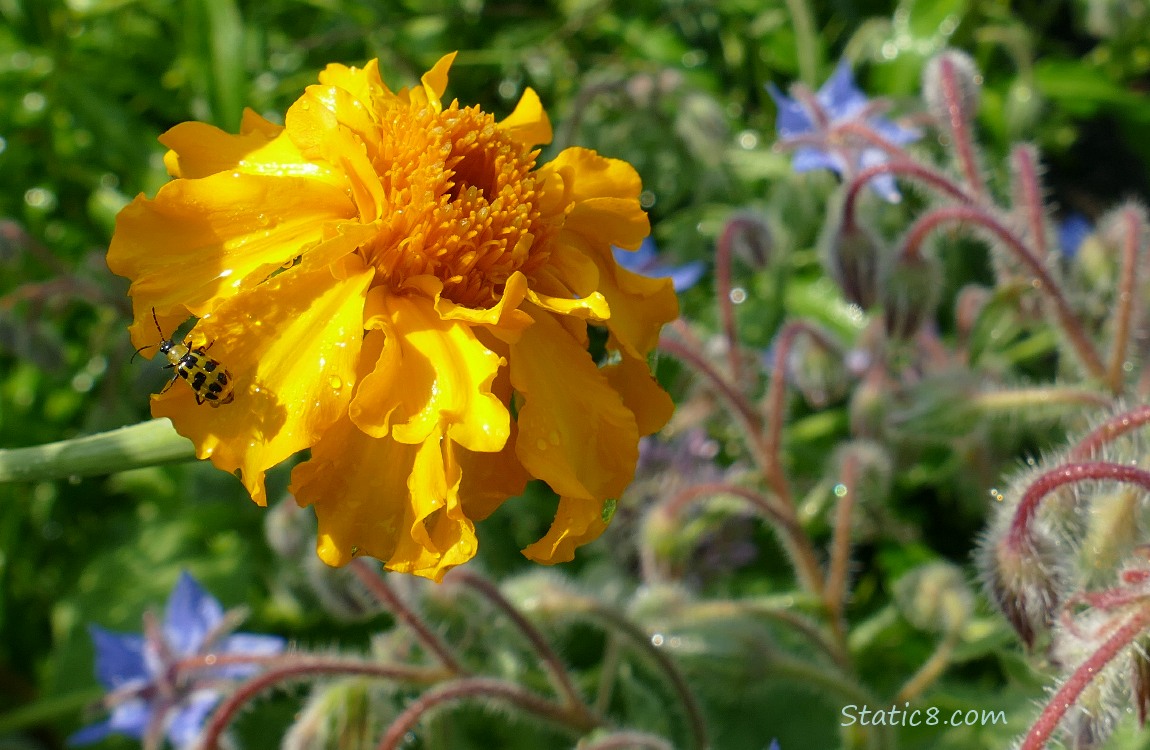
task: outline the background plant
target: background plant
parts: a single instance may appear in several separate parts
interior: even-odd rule
[[[714,747],[828,747],[893,741],[879,732],[839,735],[841,705],[907,694],[927,705],[1005,709],[1009,726],[897,730],[900,747],[1002,747],[1025,730],[1052,674],[1029,667],[1010,632],[960,576],[997,491],[1009,500],[1066,454],[1066,434],[1086,435],[1117,395],[1133,406],[1140,397],[1141,318],[1132,314],[1126,345],[1133,370],[1114,375],[1115,307],[1125,223],[1143,221],[1134,204],[1102,216],[1129,195],[1146,195],[1148,100],[1137,91],[1150,65],[1148,19],[1136,3],[1082,1],[1016,9],[972,3],[670,3],[518,5],[270,2],[13,2],[0,4],[0,216],[0,446],[29,446],[140,421],[163,376],[145,363],[129,364],[124,290],[101,260],[115,211],[137,191],[153,192],[164,178],[156,135],[182,119],[203,119],[234,130],[242,107],[279,112],[325,63],[379,57],[384,68],[413,80],[440,52],[460,48],[451,86],[504,113],[526,84],[538,90],[557,126],[555,149],[577,142],[636,164],[643,176],[657,244],[668,263],[707,259],[714,273],[681,296],[685,325],[670,332],[659,375],[677,393],[678,421],[645,455],[646,469],[620,503],[610,537],[553,577],[529,574],[517,550],[544,530],[553,500],[537,487],[499,514],[481,542],[483,571],[545,634],[588,702],[625,726],[689,747],[688,709],[667,710],[675,681],[622,633],[579,612],[548,610],[554,596],[592,604],[658,641],[698,702]],[[243,499],[233,479],[184,463],[99,477],[3,485],[0,524],[0,730],[17,742],[52,748],[83,722],[80,708],[98,696],[85,623],[138,632],[140,612],[162,600],[185,567],[222,600],[252,609],[246,628],[288,636],[304,650],[422,654],[357,585],[336,584],[303,553],[283,557],[291,513],[263,513]],[[895,113],[928,133],[912,157],[951,178],[968,178],[917,99],[924,64],[947,46],[968,51],[983,80],[972,130],[984,200],[1001,202],[1026,244],[1046,238],[1045,264],[1104,365],[1099,377],[999,242],[966,232],[932,234],[926,249],[942,282],[916,336],[895,344],[879,314],[860,315],[823,267],[843,186],[827,172],[793,173],[788,152],[773,148],[775,108],[763,84],[819,86],[845,56],[869,94],[891,96]],[[546,661],[514,626],[483,620],[436,589],[407,591],[437,628],[491,648],[464,649],[469,669],[549,695]],[[273,746],[305,700],[307,720],[331,719],[322,696],[343,707],[403,700],[377,683],[323,682],[309,698],[300,686],[263,698],[233,726],[246,747]],[[552,731],[466,705],[422,726],[427,747],[535,746]],[[903,203],[888,206],[862,191],[857,215],[891,249],[913,221],[963,202],[903,180]],[[1080,609],[1126,614],[1138,575],[1120,555],[1082,584],[1113,592],[1105,600],[1062,597]],[[1072,258],[1059,259],[1054,227],[1070,208],[1087,214],[1100,229]],[[1050,208],[1028,218],[1023,162],[1029,162]],[[731,391],[691,370],[690,353],[701,354]],[[1130,721],[1119,723],[1111,746],[1136,746]],[[721,408],[734,398],[751,405],[744,424]],[[789,521],[772,504],[785,484],[792,501]],[[1030,457],[1036,464],[1010,485],[1001,476]],[[859,694],[851,700],[829,691],[829,677]],[[777,459],[744,437],[764,433]],[[787,559],[800,560],[798,595]],[[269,481],[282,496],[287,475]]]

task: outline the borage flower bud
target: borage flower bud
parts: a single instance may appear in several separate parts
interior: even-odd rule
[[[789,380],[811,406],[820,409],[843,398],[847,393],[850,383],[849,375],[844,364],[841,351],[830,350],[813,336],[800,334],[793,341],[789,350],[786,365]],[[823,333],[829,338],[834,338],[828,333]]]
[[[530,88],[506,119],[443,98],[453,55],[446,55],[415,86],[394,92],[383,83],[375,60],[361,69],[332,64],[289,110],[281,127],[248,110],[236,136],[202,123],[182,123],[162,136],[171,180],[152,200],[140,195],[120,213],[108,255],[109,267],[132,280],[134,346],[155,350],[158,338],[191,316],[200,318],[184,346],[228,377],[229,402],[201,408],[199,392],[179,384],[152,398],[153,416],[166,417],[217,467],[239,476],[254,502],[266,504],[265,471],[304,448],[312,452],[292,473],[292,494],[319,516],[317,553],[329,565],[344,565],[360,554],[382,559],[389,569],[437,579],[477,553],[475,526],[533,478],[544,480],[561,497],[554,524],[524,555],[543,564],[565,561],[607,527],[607,509],[634,475],[639,438],[662,427],[674,406],[652,377],[647,360],[663,324],[678,317],[677,301],[669,280],[644,278],[617,265],[611,247],[637,248],[649,231],[638,175],[629,164],[570,147],[540,166],[538,145],[551,141],[550,122]],[[588,325],[601,328],[608,364],[601,368],[591,354]]]
[[[974,599],[961,569],[947,562],[933,562],[918,567],[899,578],[894,587],[895,602],[908,622],[920,630],[947,633],[954,633],[968,621],[973,611]]]
[[[951,117],[956,114],[968,123],[974,119],[978,110],[983,79],[973,60],[964,52],[948,49],[929,60],[923,71],[922,89],[928,110],[939,126],[949,131],[951,127]]]
[[[1062,577],[1059,573],[1061,561],[1058,557],[1058,545],[1049,535],[1032,528],[1018,545],[1012,544],[1006,533],[996,534],[993,530],[978,549],[977,560],[988,597],[995,604],[1015,630],[1027,648],[1033,648],[1039,635],[1047,632],[1059,602]]]
[[[827,271],[841,289],[846,300],[866,310],[874,304],[877,298],[880,265],[886,252],[885,244],[874,231],[858,222],[852,217],[843,217],[841,209],[828,211],[826,224],[820,240],[823,260]]]
[[[887,335],[893,339],[907,340],[913,337],[926,321],[932,320],[940,297],[943,280],[942,271],[932,252],[908,252],[904,249],[899,251],[884,265],[879,294]]]
[[[738,211],[729,218],[720,236],[730,242],[730,250],[733,255],[741,260],[754,270],[761,270],[767,268],[771,262],[774,248],[774,243],[771,231],[764,217],[751,211]]]

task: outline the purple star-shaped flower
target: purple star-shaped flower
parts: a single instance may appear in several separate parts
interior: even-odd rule
[[[220,700],[220,680],[249,678],[261,669],[258,658],[280,654],[286,646],[284,639],[273,636],[229,632],[235,618],[228,618],[219,602],[209,594],[185,571],[169,597],[162,627],[154,622],[144,635],[115,633],[94,625],[89,627],[96,651],[96,677],[109,691],[104,702],[112,711],[107,720],[82,728],[68,739],[70,745],[92,744],[115,732],[141,740],[162,731],[175,748],[191,748],[214,705]],[[250,663],[232,663],[205,668],[207,657],[255,657]]]
[[[858,138],[846,139],[834,132],[836,127],[853,120],[892,144],[900,146],[918,140],[922,133],[916,129],[904,127],[876,113],[879,107],[855,85],[850,65],[844,60],[839,63],[833,74],[815,94],[798,95],[793,98],[786,96],[772,82],[766,85],[778,108],[776,127],[781,143],[802,139],[804,143],[795,147],[792,168],[797,172],[828,168],[845,179],[863,169],[890,161],[888,153],[879,147],[852,145]],[[870,185],[876,193],[889,202],[898,202],[901,197],[892,175],[882,174],[871,179]],[[822,140],[821,144],[811,143],[812,140]]]
[[[678,266],[667,266],[658,259],[658,251],[652,238],[646,237],[636,251],[630,251],[615,247],[614,254],[617,263],[624,268],[638,274],[653,278],[671,278],[675,292],[682,292],[696,284],[704,273],[705,267],[703,261],[694,261]]]
[[[1072,212],[1058,224],[1057,231],[1061,252],[1064,258],[1072,260],[1076,257],[1082,244],[1094,231],[1094,226],[1086,216],[1078,212]]]

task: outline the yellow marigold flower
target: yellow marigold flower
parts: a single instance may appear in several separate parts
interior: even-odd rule
[[[639,437],[662,427],[673,408],[646,365],[661,326],[678,315],[671,282],[637,276],[614,263],[611,245],[635,249],[650,230],[638,200],[640,180],[629,164],[574,147],[539,167],[535,147],[551,140],[551,126],[536,94],[529,88],[507,119],[442,99],[453,55],[447,55],[422,77],[422,85],[393,92],[382,82],[375,60],[361,69],[330,64],[288,111],[282,128],[247,110],[237,136],[196,121],[180,124],[161,136],[171,180],[151,199],[139,195],[119,216],[107,260],[113,271],[132,280],[134,346],[157,344],[153,308],[165,333],[194,315],[190,346],[204,346],[232,375],[234,402],[215,408],[197,405],[193,391],[179,384],[152,398],[152,411],[194,442],[199,456],[240,477],[255,502],[265,504],[264,472],[300,449],[312,452],[292,473],[292,491],[300,504],[314,506],[319,520],[318,555],[333,566],[365,553],[384,561],[388,568],[437,579],[476,553],[475,525],[534,478],[545,480],[562,498],[549,533],[523,551],[542,564],[571,560],[575,548],[597,537],[606,527],[614,501],[633,476]],[[606,328],[607,364],[597,364],[588,352],[588,324]]]

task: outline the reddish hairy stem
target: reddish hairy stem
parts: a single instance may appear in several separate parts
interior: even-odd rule
[[[659,648],[653,644],[650,637],[639,627],[612,609],[605,606],[593,599],[585,598],[582,606],[612,630],[618,633],[629,641],[640,651],[651,658],[669,680],[686,714],[694,746],[698,750],[706,750],[710,747],[706,735],[706,726],[700,706],[691,692],[684,676],[672,660]]]
[[[1115,415],[1097,427],[1077,443],[1068,454],[1068,460],[1073,462],[1089,460],[1096,450],[1120,436],[1144,426],[1150,424],[1150,405],[1143,405],[1132,410]]]
[[[831,543],[830,556],[824,594],[824,603],[831,617],[841,625],[847,591],[847,582],[850,559],[851,539],[851,521],[857,493],[860,465],[858,456],[852,452],[844,457],[840,482],[846,489],[846,493],[839,499],[836,509]]]
[[[658,346],[661,350],[678,358],[706,379],[723,399],[742,425],[750,444],[751,452],[757,461],[762,461],[761,450],[761,426],[755,411],[744,395],[729,381],[696,349],[669,337],[660,337]]]
[[[512,683],[493,678],[477,677],[456,680],[439,686],[428,691],[395,718],[377,746],[379,750],[395,750],[400,747],[407,733],[411,731],[425,714],[443,704],[470,699],[498,699],[533,714],[570,727],[577,732],[584,733],[598,726],[598,722],[589,720],[584,715],[567,712],[563,708]]]
[[[1035,277],[1040,291],[1052,301],[1059,324],[1068,337],[1076,353],[1091,376],[1104,381],[1106,376],[1106,369],[1097,350],[1088,338],[1061,290],[1044,265],[1014,233],[985,210],[972,206],[945,206],[928,212],[918,219],[908,232],[904,244],[904,253],[918,253],[918,248],[927,236],[944,224],[957,223],[970,223],[978,225],[995,235],[1028,269]]]
[[[955,73],[953,61],[943,55],[939,60],[942,93],[947,106],[949,117],[948,124],[960,169],[975,195],[982,196],[985,192],[985,186],[975,156],[972,136],[961,103],[961,93]]]
[[[934,169],[912,160],[899,160],[873,165],[862,170],[850,182],[846,191],[843,208],[844,229],[853,228],[855,209],[859,195],[872,178],[884,174],[890,174],[917,180],[962,203],[973,203],[974,199],[960,186],[948,177]]]
[[[387,665],[341,659],[302,658],[290,662],[279,668],[269,670],[243,683],[216,708],[201,733],[199,747],[203,750],[216,750],[221,735],[242,707],[260,693],[286,681],[321,675],[357,675],[417,684],[432,684],[450,676],[443,670],[412,667],[405,665]]]
[[[1117,308],[1111,353],[1108,384],[1112,392],[1116,394],[1123,392],[1124,366],[1135,302],[1137,298],[1137,270],[1139,251],[1141,244],[1141,223],[1137,212],[1129,207],[1122,211],[1122,219],[1126,230],[1122,247],[1122,267],[1118,287]]]
[[[1044,257],[1048,251],[1044,219],[1044,209],[1033,149],[1021,145],[1014,148],[1012,155],[1022,195],[1022,200],[1026,213],[1031,235],[1035,243],[1035,249],[1039,257]]]
[[[1150,624],[1150,604],[1130,616],[1125,623],[1111,634],[1068,678],[1047,703],[1043,710],[1024,738],[1018,750],[1040,750],[1045,747],[1063,717],[1085,689],[1113,659],[1138,638]]]
[[[744,219],[736,217],[728,220],[721,234],[716,247],[716,274],[717,300],[727,345],[727,353],[731,380],[737,384],[742,382],[741,371],[741,349],[737,334],[734,305],[731,295],[732,286],[731,282],[732,250],[735,232],[744,230],[750,223]]]
[[[654,750],[674,750],[673,745],[663,738],[650,734],[633,731],[620,731],[581,745],[581,750],[635,750],[639,749]]]
[[[1104,462],[1089,462],[1061,466],[1043,474],[1030,484],[1020,500],[1010,527],[1006,543],[1012,548],[1018,548],[1025,540],[1031,523],[1042,500],[1049,494],[1060,487],[1084,481],[1097,480],[1108,480],[1137,485],[1150,493],[1150,472],[1130,465]]]
[[[407,606],[386,581],[380,572],[364,559],[355,559],[349,565],[360,580],[378,600],[382,604],[400,621],[410,628],[427,648],[434,653],[442,665],[453,674],[462,675],[467,673],[443,640],[433,632],[414,610]]]
[[[722,482],[713,482],[694,485],[678,492],[665,502],[658,510],[675,518],[689,504],[702,498],[722,494],[730,494],[746,501],[754,508],[776,524],[797,576],[807,590],[820,593],[822,586],[822,576],[818,561],[810,541],[795,518],[793,508],[780,506],[769,498],[749,488]]]
[[[767,419],[764,440],[765,473],[768,483],[779,498],[786,506],[793,509],[794,502],[781,466],[780,453],[785,394],[785,369],[790,350],[799,334],[805,333],[815,339],[820,345],[831,351],[838,351],[840,347],[819,329],[802,320],[792,320],[785,324],[777,335],[775,351],[766,399]]]
[[[505,598],[495,585],[486,579],[463,568],[456,568],[448,575],[451,581],[457,580],[478,592],[505,615],[526,638],[542,661],[551,678],[557,692],[565,703],[565,707],[575,712],[582,711],[592,718],[583,699],[571,681],[565,666],[539,630],[517,609]]]

